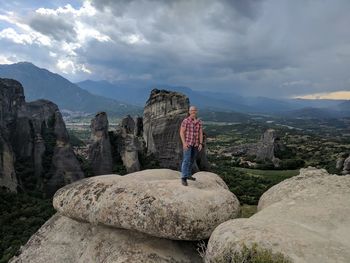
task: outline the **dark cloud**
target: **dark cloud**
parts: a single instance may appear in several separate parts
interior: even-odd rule
[[[350,1],[344,0],[307,1],[267,0],[179,0],[175,1],[149,0],[91,0],[92,8],[96,8],[96,13],[90,16],[86,15],[72,16],[66,14],[48,15],[38,14],[23,17],[33,29],[53,39],[53,44],[42,52],[40,58],[44,60],[44,51],[57,53],[57,59],[68,59],[77,64],[86,66],[92,73],[79,72],[69,77],[76,79],[90,78],[115,80],[142,79],[149,83],[164,83],[187,86],[196,89],[213,89],[230,90],[247,94],[280,97],[317,92],[349,89],[350,79],[347,72],[350,65],[350,31],[348,30]],[[51,57],[47,59],[51,63],[55,58]],[[66,47],[75,51],[69,53]],[[76,9],[81,7],[75,4]],[[77,23],[81,25],[78,30]]]
[[[62,18],[57,16],[53,16],[37,14],[31,18],[28,23],[30,27],[39,32],[45,35],[52,36],[55,40],[74,41],[77,35],[74,29],[73,21]]]

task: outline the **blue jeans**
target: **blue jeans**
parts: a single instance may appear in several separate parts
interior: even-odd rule
[[[186,178],[190,176],[191,176],[192,170],[192,166],[196,158],[196,156],[198,152],[198,147],[193,146],[189,146],[189,148],[185,150],[183,150],[183,158],[181,168],[182,176],[180,177],[184,179]]]

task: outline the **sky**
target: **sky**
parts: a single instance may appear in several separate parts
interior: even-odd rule
[[[0,64],[9,64],[25,60],[59,74],[74,82],[90,79],[95,80],[106,80],[117,83],[134,82],[143,85],[163,84],[189,87],[195,90],[206,90],[236,93],[249,96],[261,96],[277,98],[293,97],[350,99],[350,29],[350,0],[167,0],[73,0],[45,1],[33,0],[11,1],[0,0]]]

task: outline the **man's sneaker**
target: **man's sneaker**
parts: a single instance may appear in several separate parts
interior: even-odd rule
[[[191,180],[195,181],[197,179],[191,176],[190,176],[186,178],[189,180]]]
[[[182,185],[187,186],[188,186],[187,180],[183,178],[180,180],[182,181]]]

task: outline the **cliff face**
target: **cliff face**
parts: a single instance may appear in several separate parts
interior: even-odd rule
[[[92,143],[89,148],[88,155],[89,161],[91,165],[93,171],[95,175],[109,174],[112,173],[112,165],[113,167],[112,158],[111,145],[108,132],[109,122],[108,124],[107,114],[104,112],[99,112],[91,121],[91,137]]]
[[[7,79],[0,79],[0,185],[14,192],[18,191],[17,190],[17,180],[14,165],[15,161],[15,157],[10,141],[10,136],[11,134],[10,129],[15,125],[18,111],[25,104],[24,99],[23,87],[16,81],[11,80]]]
[[[279,167],[281,163],[280,159],[276,157],[283,151],[287,148],[281,141],[275,130],[271,129],[267,129],[261,137],[260,141],[256,143],[250,143],[234,146],[224,149],[221,153],[231,154],[234,156],[251,156],[256,155],[256,161],[260,162],[271,161],[275,167]]]
[[[137,134],[141,132],[137,125],[138,117],[136,120],[136,124],[132,117],[129,115],[121,120],[121,128],[116,133],[118,140],[118,145],[117,147],[124,166],[125,166],[127,173],[135,172],[140,170],[139,153],[142,150],[141,143]]]
[[[182,147],[179,133],[179,129],[182,121],[187,115],[189,107],[189,100],[185,95],[175,92],[153,89],[144,109],[143,124],[143,135],[146,145],[148,153],[154,154],[159,161],[161,167],[164,167],[172,169],[179,169],[182,156]]]
[[[77,159],[69,143],[69,137],[62,117],[56,104],[46,100],[42,100],[26,103],[24,99],[23,90],[21,84],[13,80],[1,80],[1,85],[0,89],[2,94],[1,107],[2,132],[3,140],[7,149],[7,160],[2,162],[2,170],[5,166],[8,175],[11,166],[16,167],[19,187],[24,190],[28,189],[33,190],[41,190],[49,196],[53,195],[58,188],[84,177]],[[13,152],[13,165],[11,165],[9,153]],[[13,177],[16,178],[14,170],[13,171]]]

